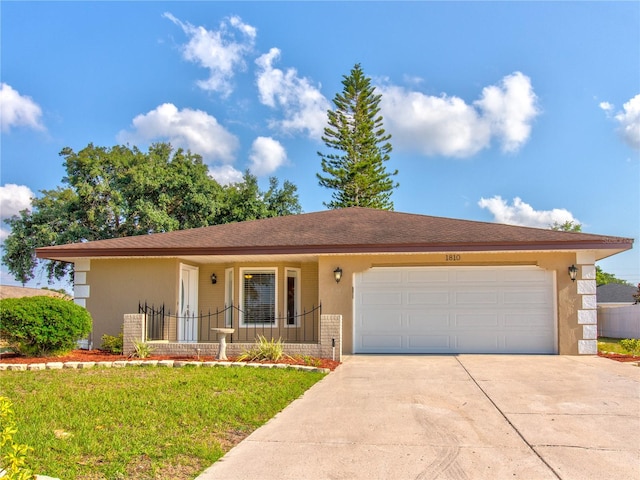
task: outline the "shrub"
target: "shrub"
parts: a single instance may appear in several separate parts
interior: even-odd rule
[[[121,331],[118,336],[114,336],[105,334],[102,336],[102,340],[101,349],[114,354],[122,354],[123,350],[123,334]]]
[[[275,340],[273,338],[269,341],[263,335],[258,335],[256,342],[249,350],[245,350],[238,358],[239,361],[264,361],[262,360],[271,361],[277,361],[285,355],[283,349],[283,343],[281,339]]]
[[[640,339],[620,339],[620,344],[623,349],[629,353],[633,355],[640,355]]]
[[[53,297],[43,296],[16,298],[0,300],[0,333],[17,353],[29,356],[39,356],[53,354],[61,354],[71,350],[75,347],[77,341],[87,336],[91,330],[92,320],[87,310],[71,301]]]
[[[27,454],[33,449],[26,445],[16,443],[13,438],[17,431],[11,402],[8,398],[0,396],[0,475],[3,479],[14,480],[29,480],[34,478],[32,471],[27,465]]]
[[[148,358],[155,349],[147,343],[140,341],[134,341],[134,351],[131,356],[137,358],[144,359]]]

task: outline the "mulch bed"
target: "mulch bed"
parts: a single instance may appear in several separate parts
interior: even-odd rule
[[[598,352],[598,356],[621,362],[640,362],[640,356],[627,355],[623,354],[611,353],[606,353]]]
[[[55,362],[91,362],[110,361],[108,362],[129,360],[130,358],[126,356],[113,354],[99,350],[74,350],[67,355],[55,357],[22,357],[15,354],[0,354],[0,363],[11,364],[25,364]],[[208,361],[216,361],[216,358],[211,356],[172,356],[152,355],[147,359],[152,360]],[[598,356],[621,362],[640,362],[640,356],[636,356],[610,353],[599,353]],[[312,365],[322,368],[327,368],[333,371],[341,363],[327,359],[323,359],[317,358],[318,365]],[[307,365],[303,360],[294,358],[287,358],[275,363],[281,363],[293,365]],[[230,357],[228,361],[235,361],[235,359]]]
[[[112,354],[108,352],[99,350],[75,350],[63,356],[49,357],[24,357],[14,354],[0,354],[0,363],[11,364],[26,364],[56,362],[97,362],[106,361],[108,362],[130,360],[132,358],[122,355]],[[192,361],[216,361],[216,358],[212,356],[172,356],[156,355],[152,354],[146,360],[169,360]],[[328,359],[314,358],[314,363],[312,366],[320,368],[327,368],[333,371],[341,363]],[[301,359],[293,358],[285,358],[275,363],[295,365],[310,365]],[[228,361],[236,361],[231,356]],[[273,363],[275,362],[262,362],[265,363]]]

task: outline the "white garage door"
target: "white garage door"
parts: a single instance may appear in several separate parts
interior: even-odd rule
[[[538,267],[387,267],[373,268],[356,276],[354,298],[354,353],[557,353],[557,341],[553,273]]]

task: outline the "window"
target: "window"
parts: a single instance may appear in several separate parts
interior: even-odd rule
[[[243,314],[242,324],[246,325],[275,325],[276,321],[276,269],[265,269],[257,270],[243,269],[241,272],[242,289],[241,287],[241,302]]]
[[[232,307],[234,302],[234,290],[233,286],[234,282],[234,272],[233,268],[227,268],[225,271],[225,327],[230,328],[232,327],[233,309]]]
[[[286,269],[286,287],[285,291],[286,296],[285,300],[286,310],[286,326],[298,326],[298,320],[300,300],[300,292],[299,285],[300,269]]]

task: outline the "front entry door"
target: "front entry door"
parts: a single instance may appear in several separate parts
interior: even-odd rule
[[[189,265],[181,264],[180,269],[179,298],[178,338],[178,342],[197,342],[198,338],[198,268]]]

